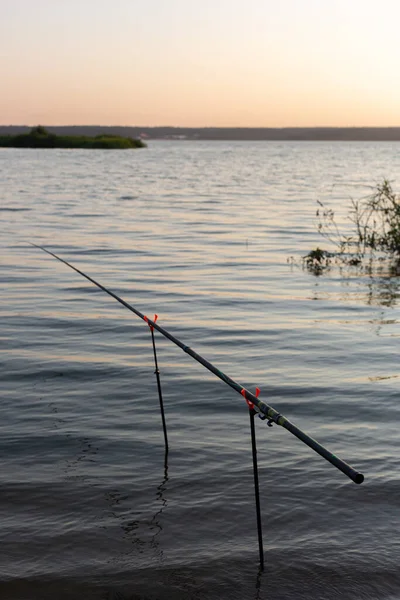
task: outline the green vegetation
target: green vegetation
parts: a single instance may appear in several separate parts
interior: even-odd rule
[[[12,136],[0,136],[0,147],[27,148],[64,148],[75,149],[79,148],[96,149],[128,149],[145,147],[145,145],[140,139],[136,139],[109,134],[103,134],[95,137],[81,136],[58,136],[47,131],[43,126],[40,125],[31,129],[29,133]]]
[[[389,272],[394,270],[397,274],[400,262],[400,196],[395,194],[389,181],[385,180],[374,187],[372,193],[359,201],[351,200],[349,216],[353,231],[348,235],[342,234],[335,220],[335,213],[320,202],[316,215],[319,220],[317,227],[320,234],[335,246],[336,250],[332,252],[318,248],[311,251],[303,258],[303,265],[311,272],[316,275],[320,275],[334,264],[344,265],[352,267],[365,267],[371,270],[374,259],[389,262]]]

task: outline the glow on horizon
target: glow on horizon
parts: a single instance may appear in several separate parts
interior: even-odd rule
[[[400,79],[398,75],[398,24],[400,20],[400,3],[396,0],[197,0],[55,0],[0,0],[0,68],[2,92],[0,96],[0,124],[22,124],[69,125],[73,124],[134,125],[289,127],[295,126],[400,126]]]

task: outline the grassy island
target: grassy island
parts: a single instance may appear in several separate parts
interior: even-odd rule
[[[32,128],[30,132],[17,135],[0,135],[0,147],[25,148],[61,148],[78,149],[82,148],[87,149],[128,149],[145,147],[145,145],[140,139],[136,139],[110,134],[102,134],[95,137],[81,136],[61,136],[50,133],[45,127],[39,126]]]

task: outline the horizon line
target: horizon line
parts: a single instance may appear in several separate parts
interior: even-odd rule
[[[330,129],[334,130],[341,129],[399,129],[400,125],[386,125],[382,126],[378,125],[352,125],[334,126],[330,125],[284,126],[247,126],[227,125],[223,126],[211,125],[199,125],[201,126],[192,125],[188,126],[184,125],[154,125],[102,124],[98,123],[86,124],[79,123],[71,124],[46,124],[42,122],[33,124],[0,124],[0,127],[34,127],[38,125],[45,127],[125,127],[149,129],[155,128],[188,129],[217,129],[221,130],[230,129],[239,129],[256,130],[263,129],[276,130],[299,129]]]

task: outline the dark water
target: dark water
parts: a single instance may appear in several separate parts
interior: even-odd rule
[[[399,328],[399,278],[386,275],[334,270],[318,278],[286,260],[300,257],[321,242],[313,224],[317,198],[333,206],[342,220],[350,196],[359,198],[384,177],[400,180],[400,144],[380,143],[156,143],[140,152],[2,150],[0,154],[0,272],[1,518],[0,599],[97,599],[317,599],[394,600],[400,598]],[[283,429],[256,421],[266,570],[259,575],[248,410],[242,398],[163,337],[156,336],[170,443],[166,466],[150,335],[147,325],[71,270],[25,242],[44,244],[109,287],[150,317],[157,312],[160,324],[250,390],[260,386],[262,399],[365,474],[365,484],[357,486]]]

